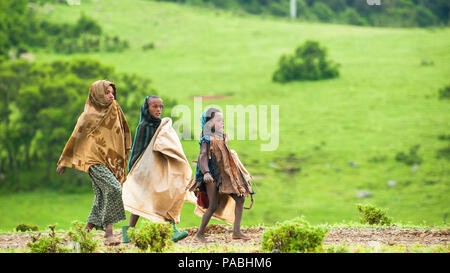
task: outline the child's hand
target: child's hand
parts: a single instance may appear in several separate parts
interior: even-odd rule
[[[205,183],[210,183],[214,182],[214,180],[210,173],[209,172],[205,174],[203,179]]]
[[[58,166],[56,172],[57,170],[58,175],[62,175],[65,171],[66,167],[62,166]]]

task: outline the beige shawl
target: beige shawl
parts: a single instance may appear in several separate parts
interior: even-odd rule
[[[107,103],[105,96],[105,92],[111,82],[104,80],[100,80],[93,83],[90,88],[88,98],[85,104],[84,111],[80,116],[70,138],[66,144],[58,162],[58,166],[64,166],[88,172],[91,165],[100,164],[109,168],[122,185],[126,179],[126,169],[129,152],[131,148],[131,137],[129,127],[124,114],[118,103],[114,99],[111,103]]]
[[[125,209],[132,213],[143,217],[153,222],[162,222],[171,220],[179,224],[181,211],[186,195],[186,187],[191,179],[192,170],[185,155],[180,141],[175,131],[172,127],[172,120],[169,118],[163,118],[151,141],[145,150],[136,161],[130,171],[126,182],[123,187],[122,196]],[[192,202],[196,200],[188,200]]]

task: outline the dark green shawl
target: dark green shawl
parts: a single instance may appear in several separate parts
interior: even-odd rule
[[[148,104],[147,99],[148,101],[149,96],[147,96],[144,101],[141,108],[140,113],[140,118],[139,123],[137,127],[128,166],[128,171],[130,171],[136,161],[149,144],[154,134],[161,123],[161,119],[151,116],[148,110]]]

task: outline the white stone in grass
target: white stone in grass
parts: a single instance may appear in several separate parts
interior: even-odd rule
[[[372,196],[372,193],[370,191],[362,190],[363,191],[358,191],[356,194],[357,197],[362,199],[363,198],[367,198]]]
[[[396,186],[397,184],[397,182],[393,180],[391,180],[387,182],[387,186],[392,187]]]

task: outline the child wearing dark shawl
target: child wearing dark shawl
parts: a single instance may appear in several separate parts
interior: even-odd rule
[[[93,228],[105,230],[106,245],[117,245],[121,241],[115,241],[113,235],[113,224],[125,220],[126,216],[122,199],[122,185],[126,178],[126,165],[131,145],[131,136],[125,116],[116,100],[116,89],[114,83],[104,80],[98,80],[91,85],[88,98],[86,101],[84,111],[79,118],[71,136],[65,146],[57,165],[57,175],[62,175],[67,167],[77,169],[89,173],[95,195],[92,209],[86,224],[85,229],[89,231]]]
[[[164,107],[162,99],[154,95],[152,95],[145,98],[140,110],[140,119],[136,131],[131,153],[131,157],[129,161],[128,169],[129,173],[141,155],[142,155],[153,138],[161,123],[161,115]],[[122,228],[123,233],[121,242],[128,243],[130,240],[127,233],[128,227],[135,227],[140,216],[131,212],[130,213],[129,225]],[[174,232],[172,238],[175,242],[184,238],[188,235],[186,231],[180,232],[176,227],[174,221],[168,221],[174,226]]]
[[[219,195],[230,195],[234,200],[236,205],[232,239],[250,239],[240,231],[240,227],[244,206],[245,197],[249,194],[253,195],[254,192],[249,182],[243,174],[243,167],[235,156],[231,151],[227,144],[228,136],[222,132],[224,127],[222,114],[218,109],[210,108],[203,112],[201,119],[202,125],[202,132],[200,144],[200,152],[197,165],[196,178],[195,177],[198,203],[202,208],[207,208],[202,217],[201,223],[195,238],[202,242],[206,242],[204,235],[205,229],[211,217],[218,207]]]

